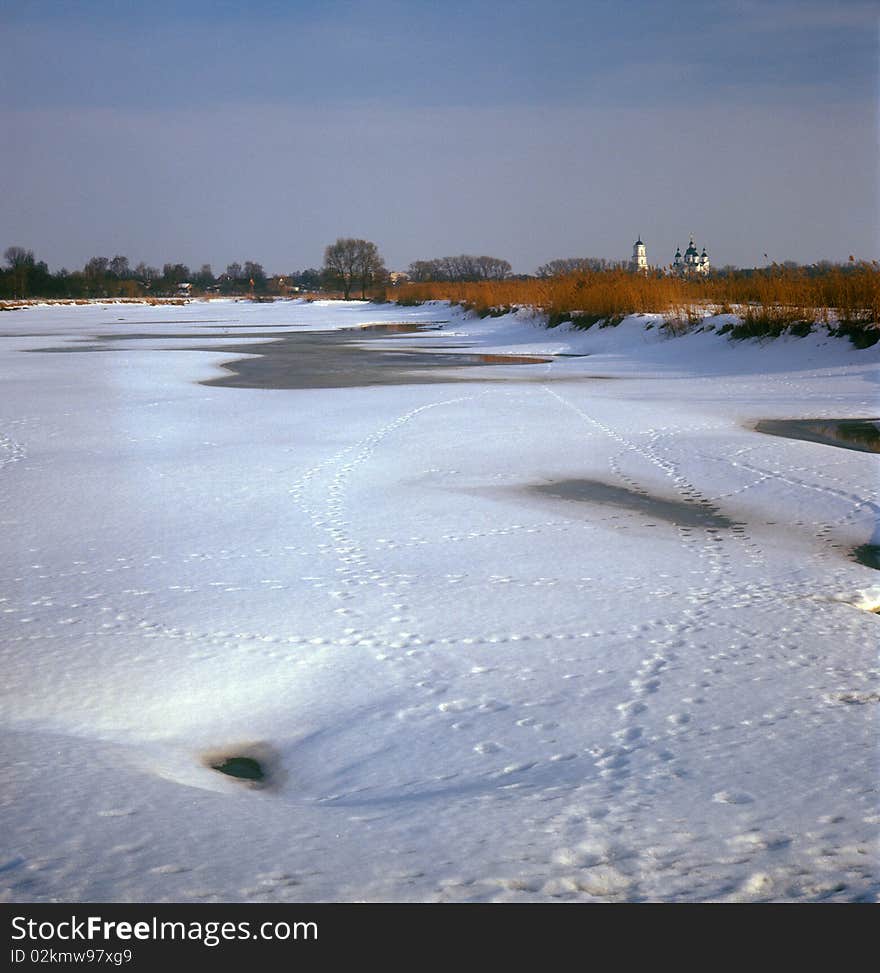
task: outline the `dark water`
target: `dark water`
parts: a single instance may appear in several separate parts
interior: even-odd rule
[[[873,418],[858,418],[854,419],[814,419],[760,420],[755,427],[756,431],[767,434],[866,452],[880,453],[880,430],[876,425],[880,420]]]
[[[483,375],[473,378],[443,371],[479,366],[545,364],[553,361],[550,357],[492,354],[459,350],[461,345],[434,345],[435,353],[425,348],[391,348],[369,347],[374,338],[389,334],[400,335],[443,330],[440,323],[417,324],[398,322],[326,331],[262,331],[249,329],[241,337],[271,339],[259,344],[246,343],[219,347],[208,344],[175,350],[222,352],[246,357],[229,361],[220,366],[229,374],[200,383],[205,385],[236,388],[293,389],[345,388],[405,384],[459,383],[465,381],[495,381]],[[139,331],[98,334],[60,346],[27,350],[36,353],[81,353],[111,350],[114,345],[142,340],[205,340],[205,333],[186,332],[162,334]],[[223,332],[244,330],[223,326]]]
[[[872,544],[864,544],[854,549],[852,553],[856,560],[863,565],[876,570],[880,570],[880,545]]]
[[[229,776],[244,780],[259,781],[265,780],[266,774],[258,761],[250,757],[240,756],[233,756],[227,758],[220,763],[211,764],[211,768]]]
[[[358,332],[402,333],[407,334],[428,331],[437,331],[442,330],[442,325],[447,322],[437,322],[421,324],[410,322],[391,322],[370,324],[345,328],[340,330],[347,333]]]
[[[393,322],[323,332],[303,330],[253,331],[253,325],[210,325],[225,334],[238,333],[249,342],[219,347],[210,343],[167,350],[220,352],[229,353],[232,359],[220,365],[226,374],[199,384],[220,387],[262,389],[308,389],[475,382],[572,382],[617,380],[615,376],[559,373],[546,369],[499,373],[491,376],[484,371],[469,377],[460,370],[476,367],[548,365],[558,358],[586,356],[564,354],[549,356],[486,353],[468,350],[469,344],[447,343],[391,348],[371,345],[374,339],[390,334],[401,335],[442,330],[442,322],[417,323]],[[206,340],[205,331],[158,334],[147,331],[99,333],[54,347],[25,349],[33,353],[83,353],[115,350],[113,346],[145,340]],[[250,339],[269,339],[257,344],[250,343]]]
[[[302,332],[271,336],[276,339],[259,345],[232,346],[223,350],[253,357],[227,362],[221,367],[230,374],[200,383],[211,386],[241,388],[292,389],[345,388],[409,384],[457,383],[464,381],[487,381],[487,377],[472,378],[442,372],[446,369],[482,366],[544,364],[552,360],[544,357],[492,355],[464,352],[433,353],[415,349],[370,348],[369,337],[359,328],[360,339],[353,340],[350,332]],[[369,326],[373,333],[414,333],[425,329],[404,325],[381,326]]]
[[[548,496],[612,508],[640,515],[646,518],[660,520],[677,526],[710,529],[728,529],[739,526],[706,501],[696,500],[691,502],[667,499],[594,480],[582,479],[570,479],[530,486],[530,490]]]
[[[23,349],[23,351],[31,353],[44,353],[59,354],[101,352],[113,352],[115,349],[105,346],[89,344],[75,345],[50,347],[38,349]]]

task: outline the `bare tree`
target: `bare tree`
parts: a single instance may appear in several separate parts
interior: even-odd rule
[[[266,280],[266,275],[262,264],[254,261],[246,261],[243,268],[243,274],[252,289],[260,290],[265,288]]]
[[[349,298],[352,288],[356,283],[360,284],[362,297],[366,297],[366,289],[378,280],[384,272],[384,263],[375,243],[358,238],[338,238],[335,243],[326,247],[324,255],[324,272],[330,282],[342,288],[345,300]]]
[[[609,262],[602,258],[565,258],[552,260],[538,268],[536,272],[537,276],[544,278],[563,276],[568,274],[601,271],[609,268]]]
[[[118,255],[109,261],[108,270],[109,274],[120,280],[131,277],[131,272],[128,258],[122,255]]]
[[[422,282],[431,281],[435,279],[434,275],[436,270],[435,265],[435,261],[420,260],[410,263],[407,273],[411,281],[418,282]]]
[[[21,266],[33,266],[35,262],[33,251],[17,246],[9,246],[4,253],[4,257],[11,269],[15,269]]]
[[[416,261],[410,264],[409,269],[410,278],[415,281],[471,281],[504,279],[510,276],[512,268],[508,261],[490,256],[477,256],[462,254],[460,255],[443,257],[425,261]]]
[[[378,282],[385,274],[384,262],[375,243],[368,241],[361,240],[358,247],[357,266],[356,268],[360,283],[362,299],[366,299],[366,290]]]
[[[87,283],[88,294],[93,297],[98,296],[105,296],[106,290],[106,277],[110,262],[109,258],[97,256],[89,259],[84,268],[84,273]]]
[[[26,296],[28,291],[28,279],[31,269],[36,265],[33,251],[17,246],[11,246],[3,253],[12,273],[15,296],[19,298]]]
[[[146,283],[157,280],[161,277],[161,273],[158,268],[149,266],[142,262],[134,268],[134,276],[141,281]]]
[[[205,290],[215,284],[215,279],[210,264],[203,264],[199,271],[193,275],[193,281],[199,289]]]
[[[474,266],[478,279],[491,280],[499,280],[504,279],[510,276],[512,271],[511,264],[505,260],[488,256],[480,256],[472,259],[474,259]]]

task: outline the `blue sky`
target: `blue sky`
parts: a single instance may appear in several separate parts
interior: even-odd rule
[[[768,252],[774,259],[877,257],[878,4],[734,0],[688,4],[509,0],[505,3],[335,2],[11,2],[0,0],[0,172],[15,191],[0,197],[0,245],[30,246],[53,266],[79,266],[91,255],[125,253],[134,261],[212,262],[216,271],[235,259],[254,259],[282,272],[320,263],[323,247],[341,234],[376,240],[390,267],[452,252],[485,252],[510,259],[524,273],[557,256],[588,255],[625,258],[637,233],[647,240],[650,260],[663,263],[692,232],[717,263],[755,264]]]

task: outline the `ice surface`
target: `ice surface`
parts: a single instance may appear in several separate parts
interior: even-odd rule
[[[615,329],[544,329],[524,312],[481,322],[441,303],[412,308],[333,302],[215,302],[170,306],[39,307],[0,315],[0,460],[3,821],[0,890],[18,901],[559,900],[849,900],[877,898],[877,642],[880,589],[876,573],[850,556],[857,546],[878,541],[877,456],[756,433],[759,419],[876,417],[878,352],[823,335],[736,344],[711,332],[666,339],[655,316],[628,319]],[[281,333],[403,321],[444,323],[441,331],[371,337],[364,348],[474,349],[491,353],[568,355],[545,365],[494,365],[452,373],[468,381],[339,389],[238,389],[198,384],[221,375],[227,347]],[[257,787],[211,768],[233,757],[257,760],[266,777]],[[675,519],[686,506],[708,513]]]

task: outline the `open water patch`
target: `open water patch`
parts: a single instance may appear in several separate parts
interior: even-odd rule
[[[854,549],[852,553],[856,561],[861,564],[875,570],[880,570],[880,545],[867,543],[859,546]]]
[[[834,446],[863,452],[880,453],[880,418],[826,419],[782,419],[760,420],[754,427],[757,432],[776,436]]]
[[[277,783],[280,777],[278,756],[272,747],[263,742],[232,745],[222,749],[213,750],[202,754],[202,763],[213,771],[240,782],[245,786],[261,788]]]
[[[427,323],[410,322],[397,322],[369,323],[340,329],[345,332],[394,333],[412,334],[427,331],[439,331],[449,321],[439,321]]]
[[[553,359],[533,356],[496,355],[473,352],[432,352],[406,348],[368,347],[374,335],[365,334],[366,328],[355,329],[361,336],[353,342],[350,331],[302,332],[271,336],[275,339],[264,343],[224,347],[222,351],[248,356],[221,364],[226,375],[199,383],[208,386],[272,389],[316,389],[494,381],[484,374],[474,377],[454,373],[448,370],[484,366],[546,364]],[[408,332],[424,331],[424,327],[408,327]],[[395,326],[395,333],[404,333],[403,326]],[[517,381],[506,374],[501,381]],[[199,350],[216,351],[216,348],[205,347]],[[382,326],[383,334],[392,328]]]
[[[211,763],[211,769],[232,777],[252,781],[261,782],[265,780],[266,774],[259,762],[251,757],[243,756],[230,756],[217,763]]]

